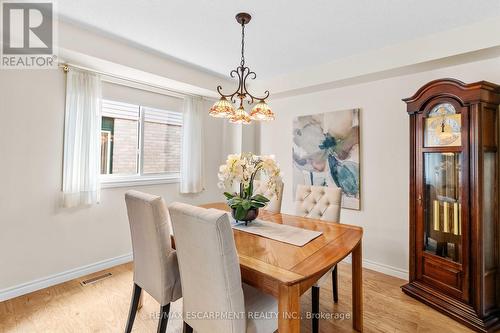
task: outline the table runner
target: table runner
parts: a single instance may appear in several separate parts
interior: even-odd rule
[[[315,231],[292,226],[277,223],[269,222],[259,219],[257,219],[249,223],[245,226],[244,222],[236,222],[230,213],[226,212],[231,223],[232,228],[238,230],[254,234],[289,244],[301,247],[305,245],[314,239],[322,235],[322,231]]]

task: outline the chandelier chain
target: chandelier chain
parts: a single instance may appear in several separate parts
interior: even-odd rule
[[[240,63],[241,67],[244,67],[245,63],[244,52],[244,47],[245,29],[245,24],[243,20],[242,27],[242,34],[241,51],[241,61]]]

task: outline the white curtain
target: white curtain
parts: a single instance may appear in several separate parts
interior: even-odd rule
[[[184,101],[183,110],[183,128],[182,151],[180,193],[200,193],[203,189],[203,147],[204,143],[203,136],[203,128],[202,124],[203,118],[203,103],[201,98],[189,96],[186,96]]]
[[[101,102],[101,82],[99,77],[93,73],[79,71],[71,68],[67,74],[65,121],[64,144],[63,181],[63,207],[72,207],[88,205],[99,202],[100,190],[99,178],[100,174],[100,142],[101,120],[100,112]]]

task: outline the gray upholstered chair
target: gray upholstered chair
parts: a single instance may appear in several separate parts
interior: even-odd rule
[[[269,203],[263,209],[270,212],[276,213],[280,213],[281,211],[282,199],[284,183],[281,181],[277,184],[278,190],[278,195],[274,192],[272,192],[268,189],[266,181],[254,180],[254,194],[259,194],[263,195],[269,199],[270,199]]]
[[[125,332],[131,332],[142,290],[144,290],[160,304],[160,317],[157,332],[162,333],[166,331],[170,306],[170,303],[182,297],[176,251],[171,247],[171,229],[169,215],[165,202],[161,197],[136,191],[128,191],[125,196],[132,241],[134,266],[133,287],[133,292],[129,315]]]
[[[193,329],[198,333],[241,333],[245,332],[260,333],[271,333],[277,329],[277,318],[261,319],[245,315],[249,312],[254,313],[275,313],[277,309],[277,302],[275,298],[241,282],[239,261],[229,219],[227,214],[218,210],[201,208],[181,203],[173,203],[169,207],[175,238],[175,243],[178,256],[183,295],[184,330],[191,333]],[[190,316],[185,314],[202,314],[198,317]],[[215,315],[209,316],[203,316],[211,313]]]
[[[298,185],[296,189],[295,204],[295,213],[300,216],[318,219],[328,222],[339,223],[340,221],[341,204],[342,192],[340,188],[334,187],[313,186],[305,185]],[[311,292],[312,296],[313,330],[314,333],[318,332],[319,320],[317,315],[319,312],[319,297],[320,289],[317,282],[312,288]],[[333,299],[336,304],[338,301],[338,273],[336,264],[331,271],[332,279]],[[328,272],[325,276],[329,274]]]

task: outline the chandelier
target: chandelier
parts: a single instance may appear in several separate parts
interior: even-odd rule
[[[209,110],[209,114],[214,117],[223,118],[228,118],[231,123],[240,124],[249,124],[253,120],[265,121],[274,120],[275,116],[265,101],[269,96],[269,91],[265,91],[264,96],[260,97],[253,96],[247,89],[247,78],[256,79],[256,73],[251,71],[245,64],[244,49],[245,25],[249,23],[251,19],[251,15],[247,13],[240,13],[236,15],[236,20],[241,26],[242,31],[241,52],[241,60],[240,65],[229,73],[232,78],[238,77],[238,87],[232,94],[223,94],[221,85],[217,87],[217,91],[221,97]],[[250,114],[244,109],[244,100],[250,105],[256,103],[251,110]],[[239,107],[235,110],[233,104],[239,99]]]

